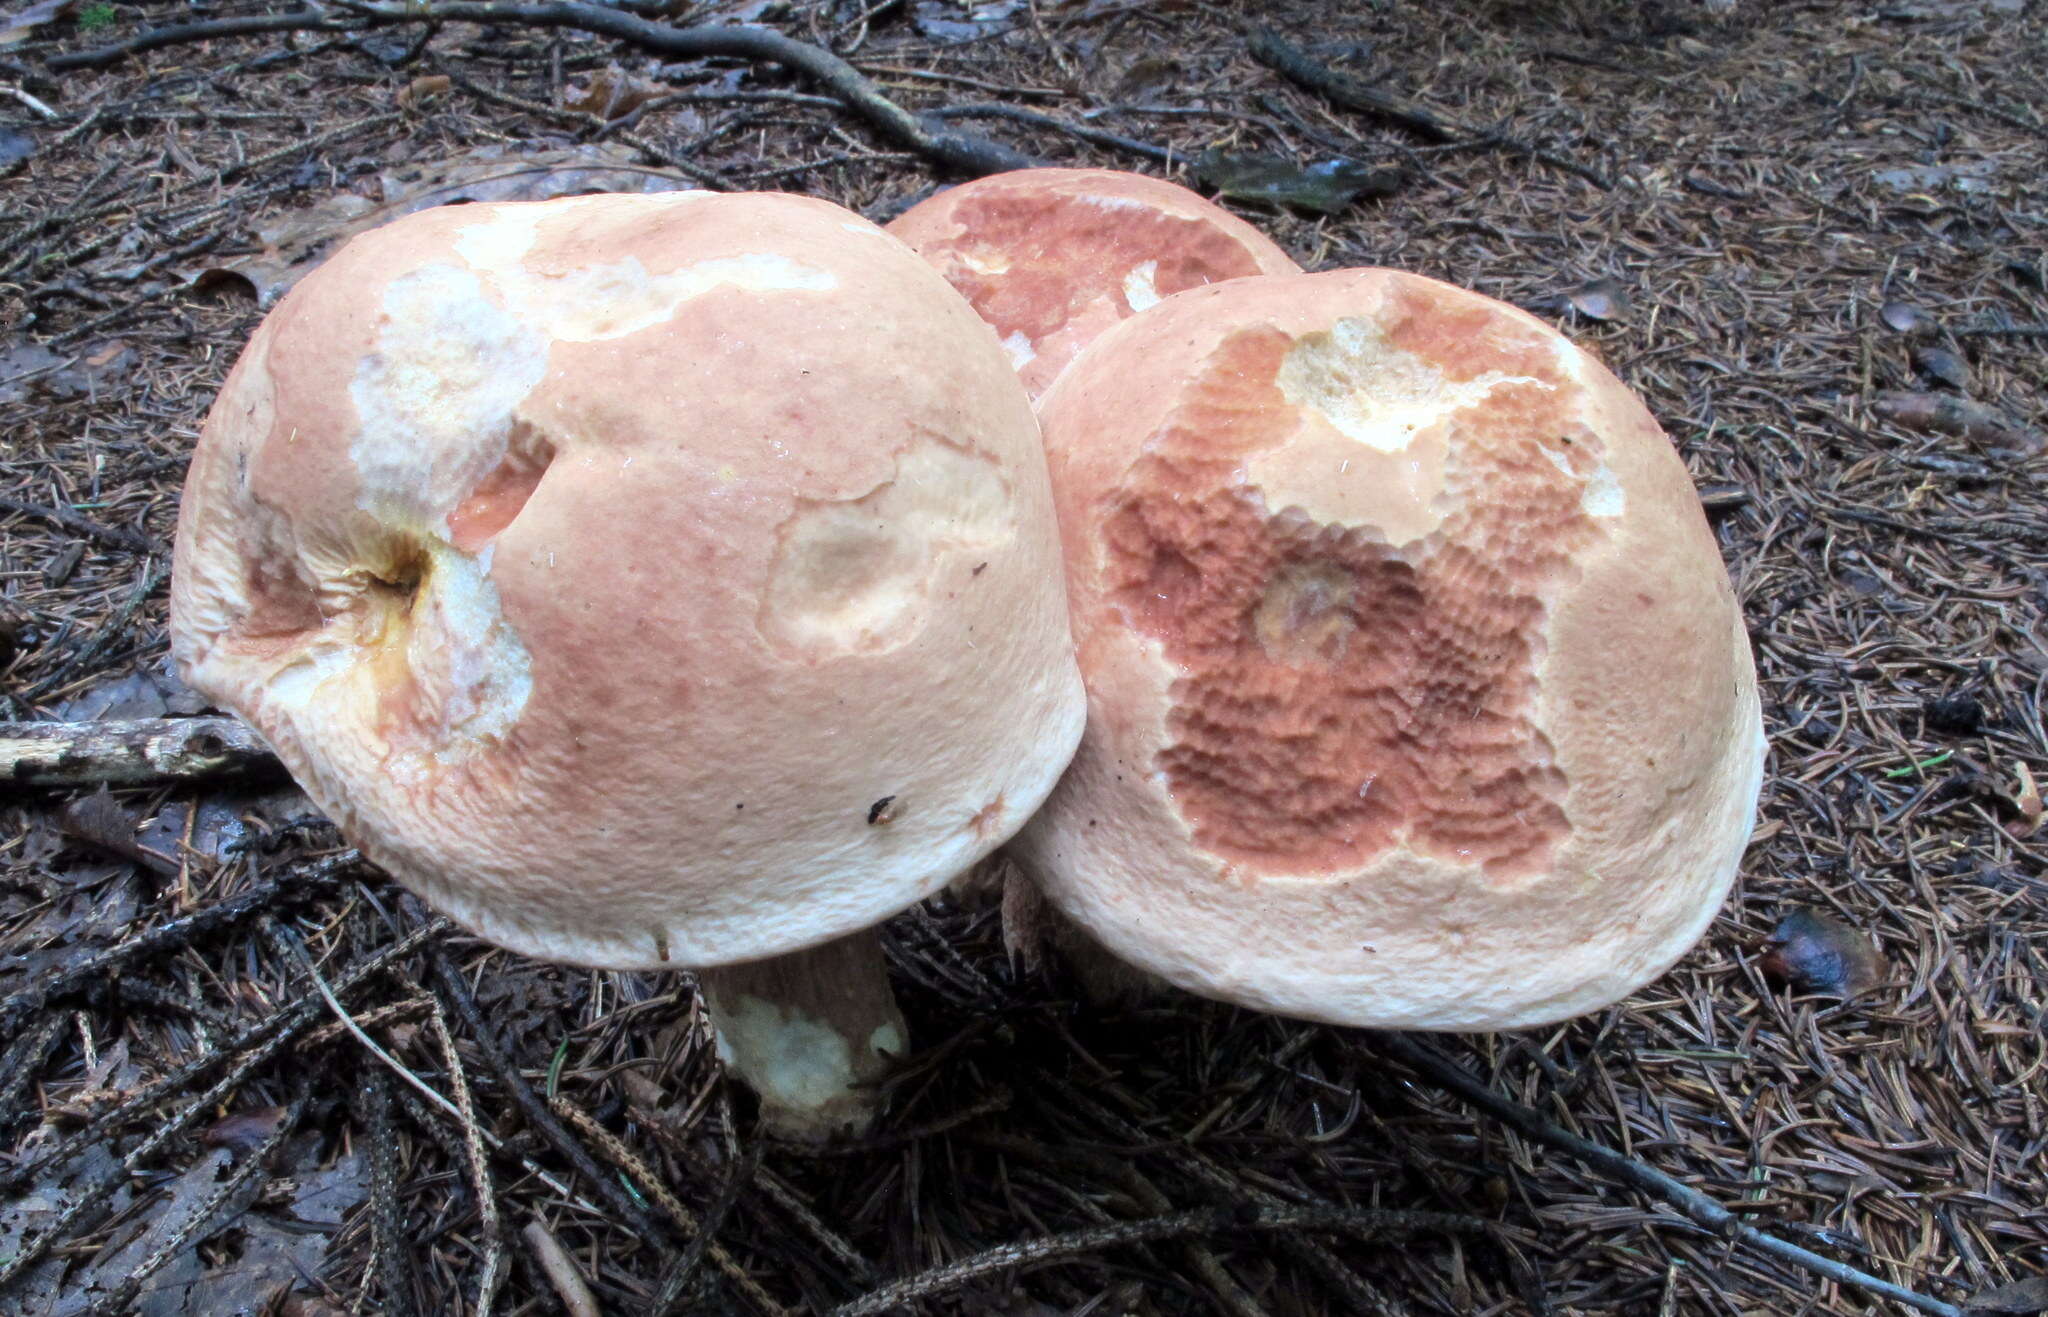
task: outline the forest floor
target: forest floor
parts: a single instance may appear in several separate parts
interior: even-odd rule
[[[1131,1013],[1085,1010],[1061,980],[1010,963],[992,910],[938,899],[891,922],[885,937],[917,1042],[875,1138],[820,1153],[761,1140],[723,1082],[687,977],[573,971],[524,961],[448,931],[350,854],[303,797],[275,783],[217,782],[0,798],[0,1311],[422,1313],[561,1311],[565,1257],[602,1311],[1050,1313],[1855,1314],[1900,1308],[1683,1216],[1661,1172],[1767,1234],[1920,1294],[1928,1311],[2048,1311],[2048,1261],[2048,765],[2048,458],[2048,5],[2010,0],[1872,0],[1868,3],[1231,4],[1130,0],[685,5],[656,24],[751,23],[844,56],[890,101],[1052,162],[1133,168],[1243,194],[1230,154],[1263,153],[1376,185],[1329,213],[1230,199],[1309,268],[1388,264],[1469,286],[1553,319],[1645,396],[1696,477],[1751,626],[1772,752],[1759,829],[1733,896],[1696,951],[1622,1006],[1548,1030],[1412,1040],[1290,1022],[1185,999]],[[79,720],[197,713],[165,666],[166,576],[182,471],[213,393],[264,309],[340,235],[438,201],[689,186],[801,190],[882,219],[960,173],[808,72],[532,21],[576,8],[331,4],[262,30],[76,58],[162,28],[266,12],[241,0],[183,7],[48,0],[0,19],[0,694],[0,718]],[[1427,114],[1347,109],[1251,57],[1254,25]],[[1515,1128],[1445,1089],[1458,1074],[1533,1113]],[[1845,937],[1875,955],[1839,982],[1801,949]],[[1558,1149],[1559,1130],[1614,1151],[1621,1170]],[[1405,1210],[1454,1214],[1456,1230],[1406,1232]]]

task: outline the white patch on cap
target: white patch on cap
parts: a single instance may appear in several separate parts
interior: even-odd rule
[[[962,249],[953,253],[953,259],[962,267],[976,274],[990,277],[1004,275],[1012,268],[1007,254],[998,249]]]
[[[755,253],[707,259],[665,274],[651,275],[637,257],[555,273],[538,273],[526,267],[524,261],[537,239],[542,214],[534,207],[504,207],[483,222],[461,229],[454,244],[458,255],[478,270],[488,274],[503,303],[522,319],[554,339],[576,342],[602,341],[622,337],[671,319],[680,304],[719,288],[732,287],[755,291],[828,291],[839,284],[834,274],[775,253]],[[873,227],[848,221],[843,226],[865,232]]]
[[[532,657],[504,619],[497,585],[487,577],[488,561],[439,544],[427,546],[432,566],[412,613],[413,629],[407,643],[412,670],[422,692],[432,699],[441,738],[435,757],[444,762],[458,759],[489,742],[502,741],[528,702],[533,689]]]
[[[569,273],[537,275],[522,268],[500,274],[499,289],[513,310],[557,340],[591,342],[619,338],[670,320],[681,304],[723,287],[759,292],[832,290],[839,280],[829,272],[771,252],[708,259],[663,275],[650,275],[637,258],[581,268]]]
[[[1000,341],[1007,355],[1013,370],[1020,371],[1037,356],[1033,341],[1021,330],[1016,330]]]
[[[1603,463],[1593,471],[1587,479],[1581,498],[1581,508],[1587,515],[1597,517],[1620,517],[1624,512],[1626,503],[1624,490],[1610,467]]]
[[[1017,513],[1000,469],[989,458],[927,436],[899,455],[892,475],[861,497],[845,500],[804,500],[779,529],[777,550],[764,594],[758,626],[765,637],[778,646],[802,654],[877,652],[907,643],[920,629],[927,610],[922,607],[941,564],[969,552],[983,554],[1014,537]]]
[[[351,646],[336,639],[316,638],[313,643],[298,651],[262,685],[261,694],[265,703],[294,714],[302,714],[311,708],[327,682],[346,671],[355,663],[356,653]]]
[[[1123,279],[1123,290],[1126,302],[1133,313],[1141,312],[1157,304],[1161,299],[1156,286],[1157,260],[1142,263],[1129,271]]]
[[[360,478],[359,505],[388,526],[424,534],[443,525],[447,514],[504,458],[516,408],[545,375],[550,343],[487,296],[475,273],[450,265],[431,265],[398,278],[388,286],[374,350],[360,361],[350,390],[360,424],[349,451]]]
[[[1510,383],[1541,383],[1532,377],[1489,371],[1469,380],[1451,381],[1432,361],[1388,343],[1375,321],[1364,318],[1340,319],[1330,332],[1304,335],[1288,353],[1275,379],[1286,401],[1314,413],[1347,437],[1385,453],[1402,452],[1418,433],[1442,421],[1448,413],[1483,402],[1497,386]]]

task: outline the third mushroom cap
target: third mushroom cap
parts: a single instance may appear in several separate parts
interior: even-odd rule
[[[1040,403],[1091,719],[1075,763],[1015,849],[1056,907],[1121,958],[1192,991],[1285,1014],[1346,1024],[1441,1029],[1503,1028],[1554,1020],[1615,1001],[1668,967],[1704,930],[1732,880],[1753,820],[1764,745],[1751,658],[1734,596],[1684,466],[1642,404],[1600,364],[1533,317],[1475,294],[1392,270],[1359,270],[1234,281],[1181,294],[1107,332],[1082,354]]]

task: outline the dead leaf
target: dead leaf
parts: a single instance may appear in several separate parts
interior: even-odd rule
[[[13,45],[27,39],[35,28],[70,14],[79,0],[39,0],[7,17],[0,17],[0,46]]]
[[[1926,317],[1916,306],[1896,300],[1883,303],[1879,314],[1885,324],[1896,332],[1911,334],[1926,326]]]
[[[1961,357],[1947,349],[1929,346],[1916,349],[1911,359],[1917,371],[1925,378],[1960,392],[1968,390],[1970,379],[1968,367]]]
[[[1972,1314],[2015,1314],[2028,1315],[2048,1312],[2048,1276],[2035,1276],[1982,1291],[1972,1296],[1964,1305],[1965,1312]]]
[[[963,7],[947,0],[921,0],[912,8],[912,23],[919,35],[938,45],[960,45],[1002,35],[1020,25],[1026,8],[1025,0],[1003,0],[975,5],[967,9],[963,20]]]
[[[97,1144],[84,1148],[79,1156],[55,1169],[52,1178],[38,1182],[20,1198],[0,1204],[0,1257],[12,1257],[24,1241],[43,1232],[89,1187],[104,1180],[115,1168],[113,1155]],[[9,1302],[22,1305],[14,1311],[47,1314],[57,1303],[70,1262],[62,1258],[46,1258],[13,1283],[7,1294]],[[131,1208],[134,1194],[123,1176],[109,1201],[99,1211],[88,1214],[77,1226],[88,1229],[109,1217],[120,1218]]]
[[[141,1262],[187,1229],[197,1226],[178,1258],[149,1277],[137,1299],[138,1310],[172,1314],[181,1310],[152,1305],[149,1298],[196,1280],[203,1266],[196,1252],[188,1247],[224,1227],[245,1209],[260,1187],[260,1179],[252,1177],[224,1202],[210,1208],[210,1201],[229,1172],[234,1157],[225,1149],[217,1148],[205,1153],[165,1189],[166,1196],[139,1217],[148,1224],[140,1233],[124,1240],[118,1234],[99,1254],[92,1265],[66,1285],[66,1292],[50,1317],[82,1317],[120,1287]]]
[[[1779,920],[1768,941],[1768,949],[1757,965],[1772,983],[1791,987],[1795,992],[1849,998],[1875,987],[1881,979],[1879,956],[1865,935],[1825,913],[1804,907],[1792,909]]]
[[[245,1154],[261,1146],[278,1128],[285,1117],[285,1108],[273,1106],[258,1108],[232,1114],[214,1123],[201,1132],[201,1142],[207,1146],[226,1148],[237,1153]]]
[[[100,850],[159,871],[176,874],[177,866],[162,856],[143,850],[134,840],[138,820],[103,787],[98,792],[70,802],[61,811],[61,828],[65,835]]]
[[[2016,838],[2024,840],[2033,836],[2048,819],[2048,807],[2028,765],[2024,762],[2017,762],[2015,768],[2018,784],[2017,790],[2009,797],[2009,801],[2020,816],[2019,820],[2007,825],[2007,831]]]
[[[2048,439],[2041,432],[2013,421],[1987,405],[1965,398],[1944,394],[1894,392],[1881,394],[1871,404],[1876,414],[1915,431],[1955,435],[1986,447],[1995,453],[2025,458],[2048,451]]]
[[[1196,158],[1194,168],[1198,181],[1227,197],[1284,205],[1323,214],[1337,213],[1358,198],[1385,196],[1397,189],[1402,178],[1398,170],[1370,167],[1356,161],[1341,158],[1305,165],[1278,156],[1259,154],[1232,154],[1210,149]]]
[[[1961,393],[1970,386],[1970,369],[1961,358],[1946,348],[1920,348],[1913,353],[1913,369],[1938,385],[1945,385]]]
[[[633,150],[607,142],[553,150],[514,153],[497,143],[445,160],[407,163],[384,170],[376,177],[377,198],[346,192],[333,194],[312,207],[278,216],[257,227],[255,235],[265,246],[260,254],[195,272],[194,281],[225,278],[244,280],[255,290],[259,306],[268,307],[347,238],[418,211],[454,203],[533,201],[587,193],[656,193],[694,188],[694,182],[666,171],[638,164]]]
[[[1604,322],[1626,317],[1632,308],[1632,301],[1626,287],[1617,279],[1611,277],[1589,281],[1567,296],[1571,306],[1582,315],[1594,320]]]
[[[25,131],[13,128],[0,129],[0,170],[4,170],[32,156],[38,148],[37,140]]]
[[[1972,162],[1952,165],[1921,165],[1900,167],[1875,171],[1872,175],[1874,181],[1885,187],[1898,192],[1936,192],[1947,190],[1969,193],[1982,193],[1994,190],[1995,165],[1990,162]]]
[[[41,378],[72,360],[36,342],[22,339],[0,349],[0,404],[24,401]]]
[[[368,1195],[368,1177],[365,1162],[359,1154],[351,1153],[324,1170],[296,1174],[297,1187],[292,1202],[292,1215],[300,1221],[339,1227],[350,1210]]]
[[[1162,57],[1152,57],[1135,61],[1119,79],[1111,93],[1112,99],[1127,103],[1145,104],[1155,95],[1170,88],[1182,75],[1182,65],[1174,59]]]
[[[673,88],[664,83],[629,73],[616,64],[595,71],[587,80],[564,88],[563,103],[567,109],[595,115],[607,121],[618,119],[646,104],[669,94]]]
[[[448,93],[453,88],[452,78],[447,75],[422,75],[413,79],[396,94],[395,102],[402,109],[412,109],[435,97]]]

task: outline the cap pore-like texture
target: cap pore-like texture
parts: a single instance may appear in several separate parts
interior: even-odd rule
[[[1700,935],[1734,877],[1759,793],[1763,740],[1749,648],[1730,586],[1683,464],[1637,398],[1551,328],[1510,307],[1421,277],[1365,269],[1240,281],[1178,295],[1098,338],[1039,404],[1063,529],[1075,632],[1090,693],[1090,726],[1071,771],[1013,849],[1055,902],[1120,957],[1191,990],[1276,1012],[1348,1024],[1445,1029],[1509,1027],[1560,1018],[1614,1001],[1666,968]]]
[[[485,937],[538,956],[609,966],[717,965],[790,951],[875,923],[935,889],[1007,837],[1045,795],[1078,738],[1084,708],[1069,641],[1049,491],[1030,407],[989,330],[928,265],[876,227],[832,205],[789,196],[684,193],[431,210],[358,237],[297,287],[257,331],[215,403],[191,467],[181,515],[173,598],[173,651],[190,681],[257,726],[316,800],[369,855]]]
[[[931,261],[996,330],[1031,395],[1038,396],[1091,340],[1112,325],[1174,293],[1233,278],[1300,271],[1297,264],[1255,228],[1183,187],[1148,176],[1112,170],[1044,168],[1012,172],[970,181],[933,196],[890,222],[889,230]]]

